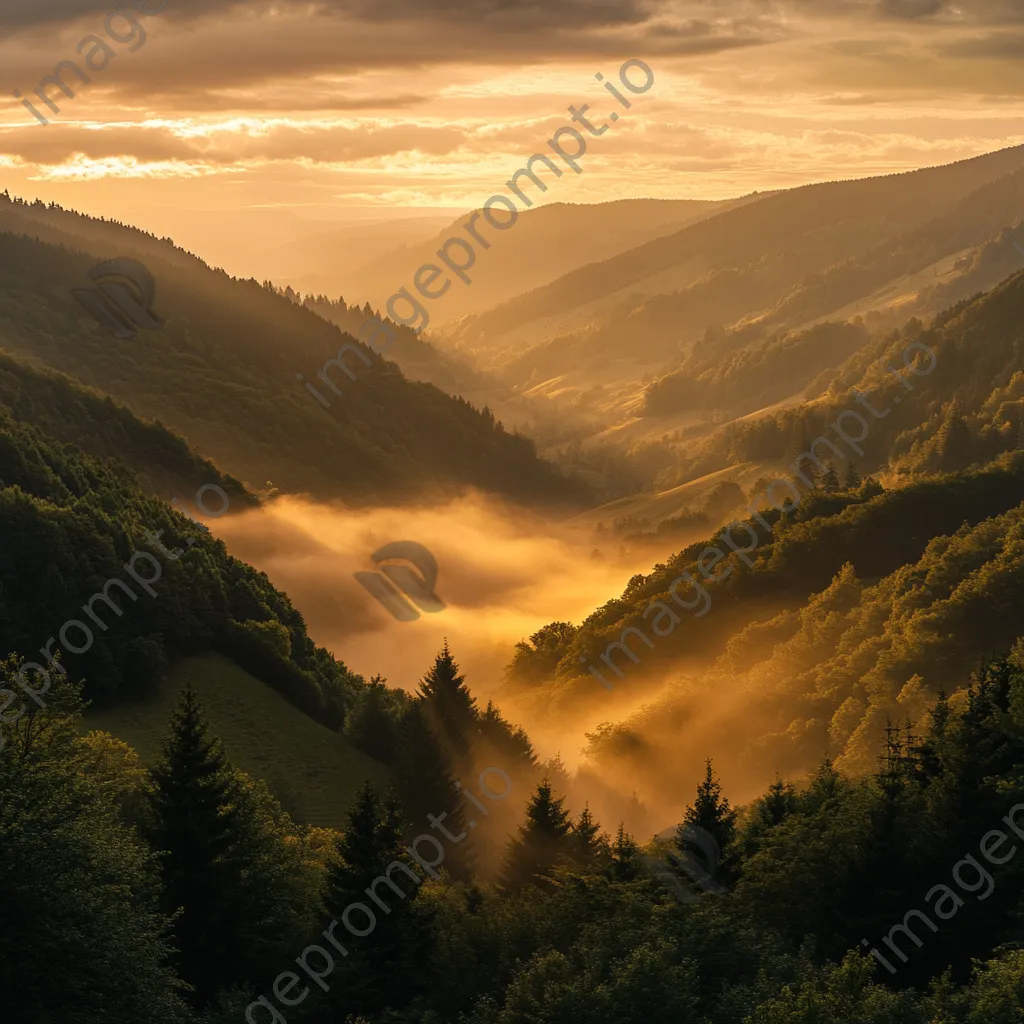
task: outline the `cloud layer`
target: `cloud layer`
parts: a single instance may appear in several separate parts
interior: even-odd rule
[[[1020,57],[1024,49],[1024,0],[703,0],[272,0],[139,0],[120,9],[92,0],[9,0],[0,7],[0,57],[9,82],[53,122],[44,126],[12,95],[0,120],[0,165],[10,191],[140,223],[164,233],[174,226],[156,222],[167,205],[243,210],[274,205],[302,207],[328,218],[336,208],[356,205],[469,207],[483,202],[569,118],[568,106],[589,103],[601,117],[615,105],[594,75],[614,81],[622,61],[638,56],[654,68],[657,83],[603,137],[592,141],[584,171],[559,194],[566,202],[609,200],[629,195],[710,198],[831,178],[891,172],[966,157],[1024,140]],[[77,94],[70,99],[49,88],[61,112],[55,115],[34,95],[41,80],[66,58],[81,62],[99,38],[110,48],[103,70],[90,70],[87,85],[65,75]]]

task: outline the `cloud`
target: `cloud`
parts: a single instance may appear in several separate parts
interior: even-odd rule
[[[969,59],[993,59],[1020,60],[1024,55],[1024,33],[1016,32],[1011,33],[1003,32],[959,39],[943,46],[940,51],[946,56]]]

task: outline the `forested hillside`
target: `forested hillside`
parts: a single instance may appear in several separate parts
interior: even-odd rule
[[[278,488],[360,503],[388,498],[400,500],[472,485],[540,504],[577,501],[582,491],[538,458],[530,440],[505,430],[486,409],[481,411],[426,384],[407,382],[396,365],[357,344],[364,357],[354,382],[330,368],[343,393],[326,409],[295,377],[311,381],[345,341],[356,343],[320,317],[254,281],[237,281],[163,241],[111,222],[101,222],[40,204],[28,205],[5,198],[0,205],[0,342],[7,351],[40,362],[119,399],[143,419],[159,419],[254,489],[269,482]],[[88,283],[88,269],[113,255],[143,260],[157,282],[155,310],[166,322],[164,328],[121,340],[90,319],[69,292]]]
[[[93,456],[4,410],[0,414],[0,515],[2,519],[0,648],[32,660],[52,636],[67,674],[85,680],[85,696],[105,703],[138,697],[156,685],[174,657],[215,647],[224,651],[321,722],[340,728],[363,682],[309,639],[301,616],[263,575],[231,557],[204,527],[192,523],[164,502],[143,492],[133,474],[113,459]],[[183,482],[202,467],[204,484],[218,484],[243,507],[253,499],[209,464],[191,464],[180,438],[137,424],[128,412],[55,380],[54,390],[64,389],[64,422],[97,423],[112,438],[120,434],[134,443],[134,458],[148,459],[152,472],[176,473]],[[145,552],[143,578],[156,577],[146,589],[125,568],[136,552]],[[105,594],[103,602],[83,615],[83,607],[96,592]],[[70,620],[82,621],[85,632],[59,631]],[[102,445],[104,438],[99,430],[92,436]]]
[[[1016,856],[1022,831],[1022,653],[1019,643],[1008,658],[989,664],[953,698],[933,701],[925,722],[891,729],[876,771],[852,779],[826,759],[799,785],[783,777],[741,808],[731,802],[710,760],[696,792],[678,793],[667,808],[678,824],[660,843],[647,845],[567,797],[526,758],[510,789],[528,797],[525,819],[490,884],[475,860],[481,835],[509,827],[500,817],[510,786],[483,774],[474,800],[487,817],[439,791],[429,806],[442,813],[444,844],[404,846],[424,817],[366,787],[341,832],[297,826],[269,795],[226,759],[193,692],[183,693],[156,766],[145,770],[131,749],[102,734],[75,735],[78,707],[73,692],[5,730],[9,743],[0,766],[4,860],[0,901],[18,928],[0,931],[0,979],[20,1021],[91,1021],[226,1024],[230,1021],[465,1022],[469,1024],[555,1024],[584,1019],[609,1024],[836,1024],[1010,1023],[1018,1017],[1024,966],[1016,941],[1024,868]],[[484,750],[473,737],[480,720],[446,650],[426,675],[411,718],[434,723],[432,771],[442,780],[454,757]],[[70,952],[76,952],[45,986],[37,978],[48,957]]]
[[[462,324],[456,336],[466,344],[491,350],[532,323],[538,325],[541,342],[548,320],[560,334],[571,334],[596,320],[597,329],[563,340],[562,347],[587,352],[591,360],[606,355],[615,335],[642,342],[645,356],[671,353],[679,342],[698,337],[708,326],[729,326],[746,316],[765,314],[799,288],[823,297],[822,286],[835,290],[840,280],[848,291],[829,296],[819,308],[802,310],[804,320],[839,308],[909,270],[927,255],[934,259],[989,240],[991,234],[1024,218],[1019,176],[1024,164],[1024,146],[949,165],[884,177],[822,183],[772,194],[720,213],[613,258],[580,269],[547,286],[518,297]],[[791,316],[785,322],[794,327],[801,321]],[[879,264],[880,251],[892,262]]]
[[[927,321],[950,306],[996,286],[1021,268],[1020,253],[1010,244],[1024,220],[1024,148],[1015,147],[970,160],[899,175],[823,183],[765,195],[609,259],[580,268],[561,279],[445,329],[445,341],[474,356],[493,373],[534,400],[560,411],[564,433],[545,432],[546,451],[568,469],[599,478],[601,464],[619,467],[604,497],[623,498],[636,485],[663,491],[708,472],[692,456],[724,422],[746,431],[744,418],[777,405],[795,406],[820,395],[845,361],[856,354],[876,352],[879,341],[914,317]]]

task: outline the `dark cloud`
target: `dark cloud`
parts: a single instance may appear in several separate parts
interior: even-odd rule
[[[976,59],[1009,59],[1018,60],[1024,57],[1024,33],[1016,32],[1001,32],[960,39],[941,47],[939,51],[944,56],[957,58]]]
[[[653,5],[642,4],[635,0],[344,0],[330,9],[340,10],[361,20],[378,22],[428,19],[432,21],[470,23],[516,31],[532,31],[549,28],[575,28],[612,27],[641,24],[649,19]]]
[[[946,0],[881,0],[879,7],[881,13],[889,16],[906,19],[914,19],[930,17],[941,13],[946,7]]]

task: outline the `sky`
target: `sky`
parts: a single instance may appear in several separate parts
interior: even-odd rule
[[[887,173],[952,161],[1023,142],[1024,0],[539,0],[135,0],[115,9],[95,0],[4,0],[0,6],[0,66],[7,81],[0,118],[0,181],[12,193],[163,230],[174,220],[220,211],[252,212],[285,236],[311,224],[403,216],[428,208],[469,209],[484,202],[569,119],[568,106],[589,103],[596,121],[617,110],[622,116],[600,137],[590,139],[581,174],[560,182],[547,198],[570,202],[596,202],[626,197],[721,198],[815,181]],[[621,108],[594,75],[616,84],[624,60],[645,61],[655,78],[649,90]],[[49,89],[61,112],[53,113],[34,94],[42,78],[71,58],[91,77],[87,85],[67,71],[74,99]],[[42,125],[13,91],[31,100],[50,123]]]

